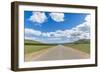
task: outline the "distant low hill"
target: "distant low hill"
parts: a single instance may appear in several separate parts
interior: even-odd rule
[[[30,40],[24,40],[24,44],[27,45],[33,45],[31,44],[36,45],[57,45],[57,43],[48,44],[39,42],[38,41]],[[63,45],[66,44],[89,44],[90,43],[90,39],[82,39],[69,43],[58,43]]]
[[[43,44],[41,42],[30,40],[24,40],[24,43],[27,44]]]
[[[49,44],[36,41],[32,40],[24,40],[24,44],[27,45],[57,45],[55,44]]]
[[[82,39],[78,40],[72,43],[77,43],[75,44],[81,43],[79,44],[83,43],[85,44],[86,43],[90,43],[90,39]]]

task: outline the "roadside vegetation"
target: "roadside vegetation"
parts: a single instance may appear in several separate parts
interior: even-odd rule
[[[51,45],[53,44],[49,45],[45,44],[35,41],[29,40],[25,40],[24,43],[24,53],[27,54],[32,53],[46,49],[50,48],[51,47],[55,46],[56,45]]]
[[[88,40],[84,39],[81,39],[83,40],[79,40],[72,43],[65,44],[65,46],[68,46],[81,51],[86,53],[90,54],[90,40],[86,39]]]
[[[51,47],[57,46],[57,44],[46,44],[35,41],[29,40],[25,40],[24,42],[24,46],[25,50],[24,48],[25,52],[24,50],[25,54],[33,53],[41,50],[50,48]],[[71,43],[63,44],[62,45],[66,46],[69,47],[67,46],[74,48],[72,49],[76,49],[86,53],[90,54],[90,40],[82,39],[83,40],[79,40]]]
[[[26,45],[24,46],[25,48],[25,54],[32,53],[45,49],[47,49],[53,46],[50,46],[46,45],[48,46],[44,45]]]

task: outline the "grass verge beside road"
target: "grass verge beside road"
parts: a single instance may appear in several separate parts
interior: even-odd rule
[[[24,45],[25,49],[25,54],[33,53],[44,49],[47,49],[53,46],[49,45]]]
[[[68,44],[64,46],[68,46],[81,51],[86,53],[90,54],[90,44],[89,43],[87,44]]]

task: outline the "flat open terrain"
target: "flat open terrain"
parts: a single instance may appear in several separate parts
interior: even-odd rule
[[[47,49],[53,46],[54,45],[45,45],[42,43],[35,41],[29,40],[25,40],[24,45],[25,50],[24,48],[25,51],[23,52],[26,54],[32,53],[46,49]]]
[[[71,48],[76,49],[89,54],[90,52],[90,44],[89,43],[85,44],[81,43],[82,44],[68,44],[64,46],[66,46],[73,47]]]
[[[38,53],[38,54],[34,56],[34,53],[31,53],[31,55],[26,54],[28,55],[25,57],[25,61],[41,61],[54,60],[65,60],[78,59],[85,59],[89,58],[89,55],[83,52],[79,51],[75,49],[73,49],[69,47],[66,46],[66,47],[62,45],[56,45],[58,46],[53,46],[43,51]]]
[[[47,45],[26,45],[24,46],[25,48],[25,54],[33,53],[44,49],[47,49],[53,46]]]
[[[84,59],[89,58],[90,54],[89,56],[90,52],[90,44],[86,42],[85,41],[85,45],[82,40],[81,43],[79,40],[79,43],[70,43],[61,45],[53,44],[44,44],[36,41],[26,40],[25,39],[25,44],[24,45],[25,49],[24,54],[25,52],[25,61],[39,61],[54,60],[64,60],[79,59]]]

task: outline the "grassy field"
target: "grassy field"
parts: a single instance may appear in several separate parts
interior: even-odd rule
[[[25,45],[25,54],[26,54],[39,51],[44,49],[48,49],[49,48],[53,46],[50,46],[46,45],[48,46],[44,45]]]
[[[56,46],[51,44],[52,45],[46,45],[40,42],[35,41],[31,40],[25,40],[24,43],[25,50],[25,54],[33,53],[41,50],[50,48],[51,47]]]
[[[71,48],[77,49],[84,52],[89,54],[90,52],[90,44],[89,43],[87,44],[68,44],[64,46],[66,46],[73,47]]]
[[[45,49],[49,49],[48,48],[56,46],[56,44],[45,44],[35,41],[29,40],[25,40],[24,44],[25,43],[24,45],[25,49],[25,54],[26,54],[38,51]],[[77,44],[73,43],[69,43],[71,44],[64,44],[64,46],[68,46],[73,48],[84,52],[89,54],[90,52],[90,44],[88,43],[83,44],[85,43],[75,43]]]

